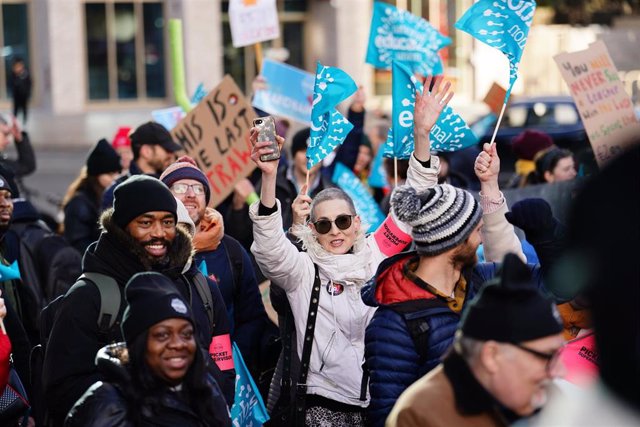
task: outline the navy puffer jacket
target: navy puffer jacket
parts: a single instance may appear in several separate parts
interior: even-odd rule
[[[369,389],[371,398],[367,417],[370,425],[382,426],[396,401],[405,389],[440,363],[442,357],[451,345],[460,319],[460,313],[450,309],[446,301],[421,288],[405,277],[403,273],[404,265],[417,254],[413,252],[400,254],[386,260],[381,264],[375,277],[361,290],[364,303],[378,308],[365,332],[365,358],[370,377]],[[493,277],[497,269],[495,263],[481,263],[463,273],[467,281],[467,289],[464,302],[471,300],[484,282]],[[428,326],[426,330],[426,350],[419,354],[409,331],[407,320],[411,321],[423,318]]]

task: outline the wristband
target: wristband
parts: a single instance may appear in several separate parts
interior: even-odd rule
[[[260,200],[260,198],[258,194],[255,191],[250,194],[249,194],[245,200],[245,202],[249,205],[250,205],[259,200]]]

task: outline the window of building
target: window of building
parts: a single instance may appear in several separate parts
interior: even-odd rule
[[[106,2],[86,2],[84,6],[85,18],[87,80],[88,100],[93,101],[105,101],[162,99],[166,97],[165,22],[162,2],[142,0],[119,1],[114,0]]]
[[[308,8],[308,0],[277,0],[277,4],[280,27],[280,38],[262,43],[263,52],[270,48],[286,48],[290,54],[286,62],[293,66],[304,69],[304,35],[306,15]],[[221,0],[223,25],[224,71],[232,76],[240,88],[246,93],[257,73],[255,51],[251,45],[244,48],[233,48],[228,14],[229,0]]]
[[[30,1],[14,1],[0,0],[0,21],[1,25],[0,36],[0,100],[5,100],[10,98],[10,78],[13,61],[17,58],[21,58],[29,70],[31,64],[30,57],[29,34],[29,15]]]

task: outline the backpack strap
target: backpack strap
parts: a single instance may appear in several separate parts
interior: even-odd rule
[[[215,324],[214,320],[213,299],[210,287],[208,282],[204,275],[199,271],[194,275],[194,282],[196,290],[204,304],[210,324],[213,330]]]
[[[420,365],[423,365],[427,361],[429,347],[428,340],[430,327],[427,319],[434,315],[447,313],[451,313],[451,310],[447,307],[433,307],[411,313],[402,313],[403,317],[407,326],[408,331],[413,341],[415,349],[420,358]]]
[[[103,333],[107,333],[114,325],[118,317],[122,301],[122,292],[116,281],[111,277],[103,274],[92,272],[85,272],[78,279],[93,283],[98,288],[100,295],[100,309],[97,322],[99,330]]]
[[[313,342],[316,321],[319,302],[321,284],[320,282],[318,266],[314,263],[315,277],[310,298],[307,321],[304,338],[300,369],[300,373],[296,388],[294,423],[295,426],[305,426],[306,403],[307,379]]]
[[[232,274],[233,282],[232,291],[232,295],[234,302],[238,295],[238,291],[244,272],[244,266],[242,249],[238,241],[225,235],[224,235],[222,239],[223,240],[227,258]]]

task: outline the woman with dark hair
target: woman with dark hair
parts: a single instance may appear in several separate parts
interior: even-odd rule
[[[112,344],[101,349],[96,358],[96,364],[107,380],[93,384],[76,403],[65,420],[65,426],[155,426],[214,427],[231,425],[228,408],[220,389],[208,370],[207,364],[210,360],[198,344],[194,334],[194,322],[189,304],[185,301],[170,279],[159,273],[143,272],[132,277],[125,290],[128,305],[123,315],[122,330],[126,343]]]
[[[536,174],[540,183],[548,183],[566,181],[574,179],[577,175],[574,158],[572,152],[568,150],[555,147],[549,149],[538,154],[535,160]]]
[[[121,172],[120,158],[117,153],[105,139],[101,139],[94,147],[87,157],[86,163],[78,176],[69,187],[63,200],[62,205],[64,212],[64,235],[71,245],[83,254],[88,246],[99,238],[100,231],[98,225],[99,212],[102,195],[105,189],[109,187]]]

